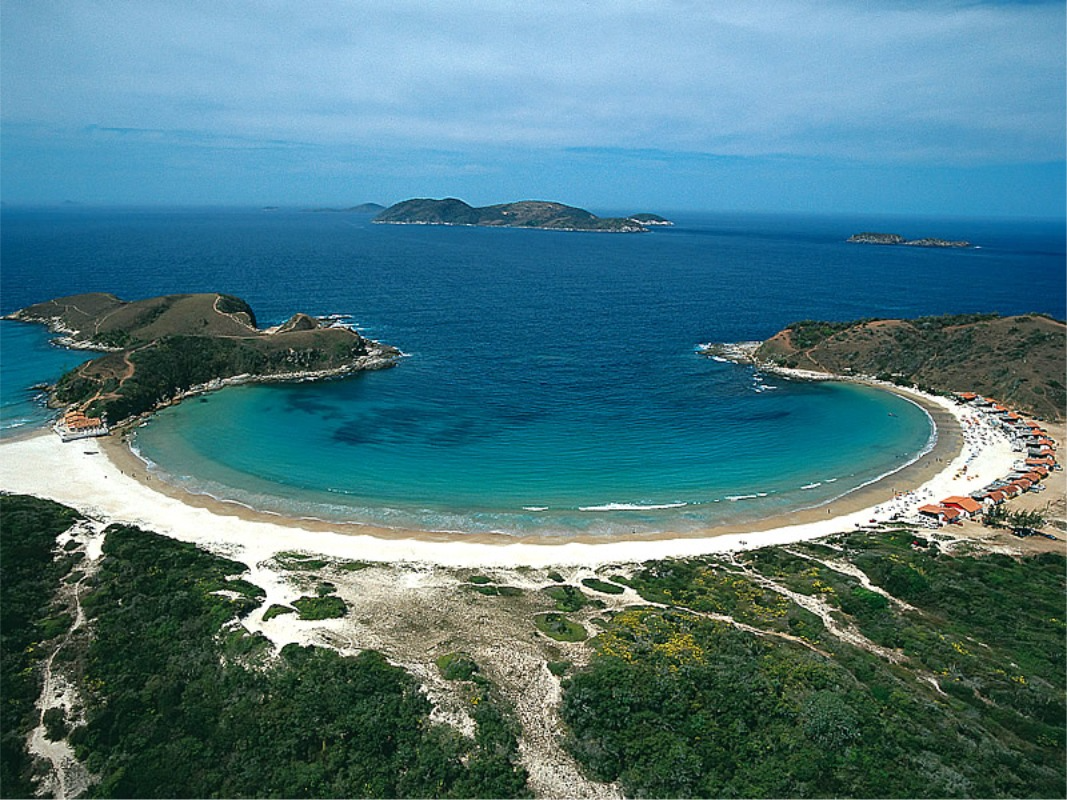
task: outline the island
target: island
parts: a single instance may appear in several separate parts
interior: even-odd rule
[[[589,231],[627,233],[648,232],[647,224],[669,224],[669,222],[638,221],[635,217],[661,218],[654,215],[636,215],[632,217],[598,217],[583,209],[546,201],[522,201],[474,208],[458,198],[440,199],[409,199],[389,207],[376,216],[372,222],[383,224],[416,224],[526,228],[573,231]]]
[[[966,248],[971,246],[971,242],[959,240],[947,240],[936,238],[926,237],[918,239],[909,240],[899,234],[891,233],[861,232],[851,236],[845,241],[852,243],[883,245],[895,245],[934,248]]]
[[[44,324],[60,335],[62,345],[106,352],[64,374],[49,391],[49,405],[72,408],[75,414],[115,423],[181,400],[188,394],[248,381],[298,381],[340,377],[364,370],[393,366],[400,353],[394,348],[369,340],[334,319],[322,320],[299,312],[280,326],[259,330],[254,312],[244,299],[216,293],[169,295],[130,302],[106,293],[89,293],[55,299],[19,310],[7,319]]]
[[[1045,419],[1063,420],[1067,394],[1063,381],[1063,365],[1067,359],[1067,325],[1040,313],[1002,317],[995,314],[972,314],[903,319],[869,319],[846,322],[808,320],[794,323],[763,342],[744,345],[707,345],[702,351],[707,355],[733,361],[749,361],[765,367],[778,367],[828,375],[866,375],[896,384],[919,387],[933,393],[974,392]]]

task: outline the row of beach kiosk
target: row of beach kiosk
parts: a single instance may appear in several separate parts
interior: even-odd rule
[[[1024,454],[1015,464],[1012,473],[968,496],[954,496],[946,498],[938,504],[924,505],[918,509],[919,519],[930,527],[938,527],[976,517],[997,506],[1026,492],[1043,490],[1042,483],[1052,471],[1063,468],[1057,464],[1055,456],[1056,445],[1039,423],[1027,420],[1007,407],[992,399],[968,392],[954,394],[957,402],[984,413],[992,424],[998,427],[1008,435],[1014,450]]]

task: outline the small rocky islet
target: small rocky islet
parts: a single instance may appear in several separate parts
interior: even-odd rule
[[[851,236],[845,241],[852,243],[882,245],[895,245],[932,248],[967,248],[972,246],[970,242],[961,240],[946,240],[938,238],[926,237],[910,240],[901,235],[893,233],[861,232]]]

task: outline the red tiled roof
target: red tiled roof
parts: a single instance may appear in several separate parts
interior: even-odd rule
[[[947,506],[955,506],[969,513],[977,512],[981,509],[981,505],[970,497],[953,496],[942,500],[942,505]]]
[[[943,515],[946,509],[936,505],[925,505],[918,509],[919,513],[922,513],[940,516]]]

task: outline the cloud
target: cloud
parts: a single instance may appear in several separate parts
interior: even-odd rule
[[[31,153],[45,159],[60,151],[119,164],[122,153],[136,151],[166,170],[168,153],[181,154],[181,169],[200,163],[220,164],[226,153],[261,153],[258,170],[270,153],[290,170],[303,159],[315,173],[337,164],[349,175],[421,170],[448,177],[503,173],[510,162],[536,165],[554,157],[567,164],[626,163],[638,172],[732,168],[743,161],[818,160],[835,164],[972,166],[1058,162],[1063,160],[1065,104],[1064,8],[1062,3],[935,1],[876,4],[783,0],[770,4],[634,0],[515,2],[485,0],[440,4],[403,0],[320,1],[315,3],[249,2],[98,3],[87,0],[39,0],[0,6],[0,39],[6,179],[19,164],[32,181]]]
[[[907,3],[870,11],[853,4],[790,1],[757,8],[745,3],[478,3],[445,6],[408,2],[319,3],[306,5],[205,3],[139,4],[42,3],[5,5],[3,23],[4,119],[73,127],[94,125],[340,143],[470,147],[485,144],[545,147],[653,148],[741,155],[780,153],[858,158],[1047,159],[1062,154],[1064,105],[1063,8],[1057,5]]]

